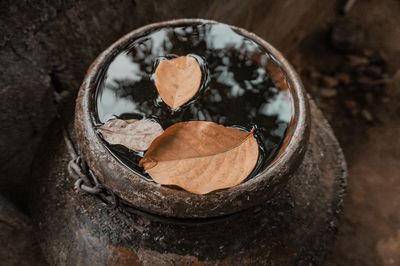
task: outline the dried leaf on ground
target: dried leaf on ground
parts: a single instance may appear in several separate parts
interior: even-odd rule
[[[225,127],[212,122],[202,121],[185,122],[177,123],[166,129],[164,133],[155,139],[144,156],[140,163],[155,182],[166,185],[176,185],[188,191],[198,194],[205,194],[212,191],[232,187],[242,182],[252,171],[257,163],[259,152],[258,145],[253,133],[234,128]]]
[[[195,96],[200,87],[202,75],[200,66],[196,59],[190,56],[182,56],[168,60],[164,60],[160,62],[155,71],[155,84],[159,94],[165,103],[173,109],[176,109],[187,102]]]
[[[157,123],[153,121],[148,119],[138,120],[134,119],[126,120],[117,119],[113,119],[108,121],[103,125],[98,128],[98,131],[108,143],[113,144],[119,144],[124,146],[132,150],[137,151],[146,151],[154,139],[158,136],[162,134],[163,130],[161,126]]]

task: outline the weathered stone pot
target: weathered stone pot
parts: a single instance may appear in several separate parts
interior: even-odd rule
[[[294,117],[288,129],[284,142],[272,163],[256,177],[235,187],[202,195],[195,195],[182,190],[157,185],[138,176],[111,155],[95,132],[91,116],[98,74],[109,60],[129,41],[152,29],[165,26],[198,23],[202,21],[189,19],[158,23],[143,27],[126,35],[101,54],[91,66],[80,89],[77,101],[74,126],[75,134],[74,142],[78,144],[80,154],[101,183],[129,205],[111,209],[106,208],[97,197],[74,192],[67,170],[68,156],[65,146],[59,145],[53,156],[48,159],[48,167],[42,174],[40,196],[34,201],[37,212],[36,220],[39,228],[42,246],[51,264],[62,265],[190,265],[194,263],[232,265],[307,265],[321,262],[333,241],[346,178],[346,168],[341,150],[327,123],[317,108],[307,97],[298,76],[290,65],[278,51],[259,37],[235,26],[235,30],[259,43],[274,56],[288,76],[293,101]]]
[[[308,142],[310,119],[307,100],[301,83],[296,73],[280,53],[269,44],[257,36],[239,28],[232,27],[243,35],[253,39],[271,53],[281,64],[282,69],[286,73],[291,84],[290,88],[293,99],[294,118],[289,127],[283,144],[273,162],[261,173],[257,177],[232,188],[214,192],[206,195],[198,195],[156,184],[143,179],[118,161],[105,147],[94,128],[92,116],[97,86],[97,81],[101,71],[106,67],[110,60],[130,42],[148,32],[161,27],[198,23],[202,20],[176,20],[146,26],[132,32],[123,37],[100,55],[91,66],[81,87],[77,101],[75,121],[75,129],[77,134],[83,137],[78,140],[79,149],[89,166],[104,185],[112,190],[120,197],[135,207],[151,213],[168,216],[179,217],[208,217],[224,215],[236,212],[258,204],[270,198],[281,185],[286,183],[295,170],[302,159]]]

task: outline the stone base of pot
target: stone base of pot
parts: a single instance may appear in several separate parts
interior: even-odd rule
[[[70,158],[64,145],[59,143],[57,150],[48,160],[49,167],[41,173],[40,188],[33,203],[38,234],[43,251],[51,265],[212,265],[216,264],[225,265],[300,265],[321,264],[334,241],[344,192],[346,177],[346,167],[341,150],[329,126],[315,105],[311,103],[311,114],[312,122],[309,144],[303,161],[287,185],[270,200],[258,206],[232,215],[205,220],[169,219],[158,216],[134,213],[123,208],[107,209],[97,197],[77,192],[73,189],[73,182],[66,169]]]

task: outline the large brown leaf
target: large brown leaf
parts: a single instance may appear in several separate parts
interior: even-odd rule
[[[205,194],[212,191],[232,187],[242,182],[252,171],[256,165],[259,153],[258,145],[253,133],[246,132],[238,129],[225,127],[212,122],[200,121],[185,122],[177,123],[166,129],[164,133],[155,139],[144,156],[140,163],[144,168],[157,183],[168,185],[176,185],[188,191],[198,194]]]
[[[150,145],[155,138],[160,135],[163,131],[162,127],[157,123],[151,120],[146,119],[140,120],[133,119],[127,120],[113,119],[106,122],[105,124],[98,128],[98,131],[108,143],[113,144],[119,144],[124,146],[132,150],[139,151],[143,151],[147,150]]]
[[[193,98],[199,90],[201,82],[202,74],[200,66],[196,59],[190,56],[182,56],[168,60],[164,60],[160,62],[155,71],[155,84],[159,94],[165,103],[173,109],[176,109]]]

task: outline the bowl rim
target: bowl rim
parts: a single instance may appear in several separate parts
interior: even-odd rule
[[[74,125],[77,136],[84,136],[77,139],[79,151],[89,167],[104,185],[135,208],[155,214],[165,216],[183,218],[199,218],[214,217],[234,213],[262,202],[271,197],[282,185],[286,184],[290,177],[303,159],[308,142],[310,120],[308,99],[298,75],[290,64],[279,51],[266,41],[254,34],[236,26],[228,25],[237,32],[253,40],[270,53],[286,74],[291,85],[290,89],[292,100],[293,115],[282,145],[271,163],[253,178],[234,187],[216,191],[203,195],[199,195],[150,182],[137,175],[134,171],[119,162],[106,147],[96,133],[91,105],[96,94],[98,77],[100,73],[107,65],[110,59],[114,57],[131,41],[152,30],[163,27],[204,23],[221,23],[213,20],[197,19],[178,19],[154,23],[144,26],[130,32],[115,42],[98,56],[89,68],[80,88],[76,102],[75,120]]]

